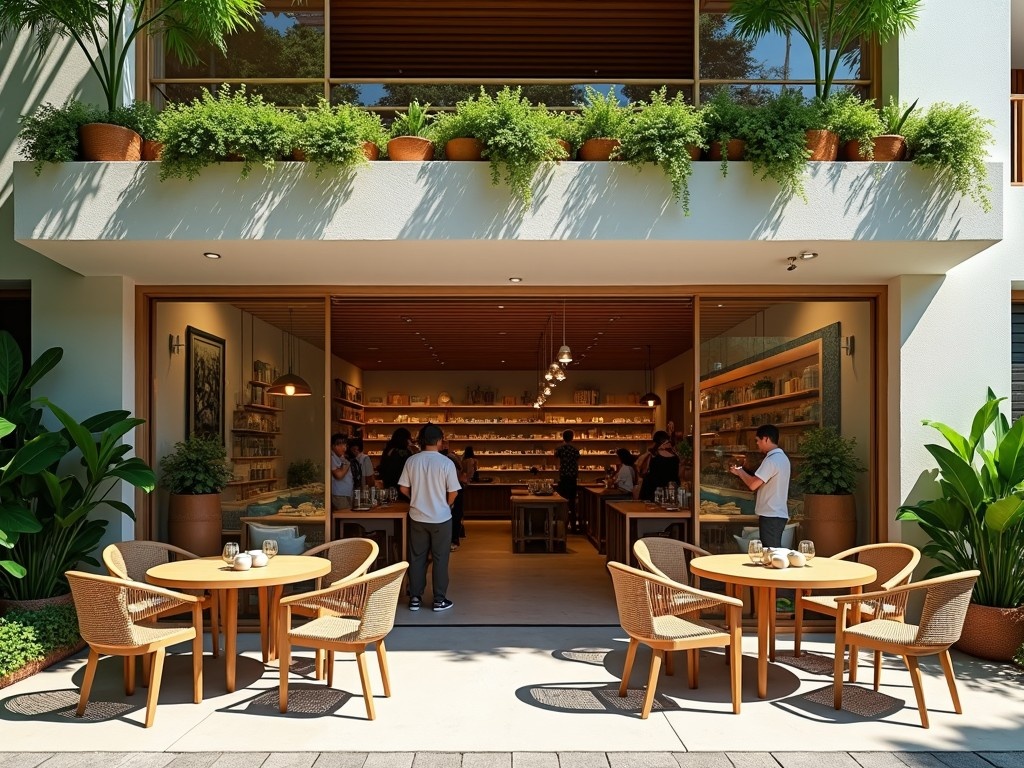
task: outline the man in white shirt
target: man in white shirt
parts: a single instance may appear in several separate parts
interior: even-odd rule
[[[753,475],[738,464],[728,470],[743,481],[747,488],[756,493],[755,512],[758,516],[759,536],[765,547],[781,547],[783,532],[788,519],[788,494],[791,470],[790,460],[778,445],[779,433],[778,428],[771,424],[758,427],[756,434],[757,449],[766,455]]]
[[[428,552],[433,561],[432,572],[433,611],[443,611],[452,607],[453,603],[446,595],[449,581],[448,568],[452,539],[452,507],[461,488],[454,463],[439,452],[444,434],[438,425],[428,424],[421,429],[418,439],[423,450],[407,459],[398,483],[399,490],[410,498],[409,524],[410,578],[410,610],[419,610],[425,585]]]

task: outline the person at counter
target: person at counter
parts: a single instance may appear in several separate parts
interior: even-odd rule
[[[559,477],[557,493],[567,500],[569,529],[571,533],[582,533],[582,527],[577,518],[576,509],[576,503],[578,488],[578,472],[580,452],[572,443],[574,436],[573,430],[565,430],[562,434],[563,444],[554,450],[554,454],[559,461]]]
[[[613,483],[613,487],[625,493],[632,494],[634,489],[638,482],[639,477],[635,467],[635,463],[636,459],[628,449],[623,447],[616,450],[616,454],[619,464]]]
[[[638,469],[643,478],[638,498],[642,500],[653,501],[655,497],[655,490],[680,481],[680,462],[679,457],[675,452],[669,434],[663,430],[658,430],[652,436],[652,445],[641,459],[641,465]]]
[[[396,428],[383,450],[378,468],[378,476],[385,488],[398,488],[401,475],[406,462],[416,449],[410,431],[404,427]],[[401,500],[405,502],[409,501],[408,497],[401,495]]]
[[[451,453],[447,439],[442,439],[440,453],[446,456],[455,464],[458,478],[461,487],[452,508],[452,537],[450,549],[453,552],[459,550],[461,537],[465,535],[463,523],[464,513],[464,488],[467,482],[463,463],[456,453]]]
[[[350,462],[346,455],[348,448],[348,441],[347,436],[341,433],[333,433],[331,440],[331,502],[333,510],[346,510],[351,508],[354,485]]]
[[[351,465],[351,471],[353,478],[353,487],[363,490],[374,485],[374,471],[371,458],[363,452],[364,444],[361,437],[350,437],[348,441],[348,455]]]
[[[788,520],[788,494],[791,470],[790,460],[778,445],[779,431],[775,425],[767,424],[757,428],[755,440],[757,449],[765,455],[756,471],[752,475],[741,465],[733,465],[729,471],[743,482],[749,490],[756,494],[755,512],[758,516],[759,537],[765,547],[781,547],[783,531]]]

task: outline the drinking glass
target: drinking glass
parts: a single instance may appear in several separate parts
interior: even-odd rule
[[[757,539],[753,539],[748,542],[748,555],[751,561],[756,564],[762,563],[763,559],[763,545],[761,540]]]
[[[815,557],[815,551],[814,542],[811,540],[801,540],[798,545],[798,551],[804,555],[806,560],[809,561]]]
[[[663,504],[665,494],[664,489],[659,487],[655,489],[654,494],[654,503],[659,506]]]
[[[279,545],[277,539],[264,539],[262,546],[262,550],[266,556],[270,559],[276,556],[279,550]]]
[[[239,545],[235,542],[229,542],[224,545],[222,553],[222,558],[229,566],[233,564],[235,557],[239,552]]]
[[[362,492],[359,488],[353,491],[353,506],[358,509],[362,506]]]

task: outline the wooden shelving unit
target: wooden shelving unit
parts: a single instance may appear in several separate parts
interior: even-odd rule
[[[334,379],[334,388],[332,398],[332,421],[336,424],[355,428],[353,432],[360,435],[365,423],[364,408],[361,389],[340,379]]]
[[[265,393],[272,383],[255,377],[256,367],[254,363],[254,378],[249,380],[249,402],[237,406],[233,415],[231,458],[232,463],[243,466],[234,468],[235,479],[226,486],[235,489],[235,499],[239,500],[277,489],[279,481],[281,456],[274,441],[281,434],[278,418],[284,409],[269,402],[271,396]]]

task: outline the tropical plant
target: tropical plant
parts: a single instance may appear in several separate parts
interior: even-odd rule
[[[520,88],[511,89],[506,86],[494,96],[481,92],[478,101],[483,105],[479,138],[484,144],[484,157],[489,161],[492,184],[497,185],[503,180],[524,206],[531,202],[533,179],[542,163],[561,155],[561,149],[550,132],[545,106],[541,104],[535,107],[523,96]]]
[[[293,488],[319,482],[323,480],[323,469],[321,465],[308,458],[291,462],[288,467],[286,476],[288,487]]]
[[[368,162],[363,147],[367,130],[364,117],[367,113],[355,106],[344,104],[333,107],[322,97],[316,108],[300,112],[295,134],[295,148],[303,152],[307,160],[315,164],[317,175],[329,166],[336,166],[339,170],[353,167]]]
[[[827,100],[844,54],[858,48],[858,42],[875,39],[882,44],[914,28],[923,0],[733,0],[728,16],[734,21],[733,33],[751,40],[757,40],[770,33],[785,35],[795,32],[807,43],[812,59],[815,84],[815,97]]]
[[[61,348],[47,349],[25,372],[20,351],[11,334],[0,330],[0,438],[6,438],[0,449],[0,546],[8,550],[7,559],[0,559],[0,593],[14,599],[40,599],[68,592],[64,573],[83,562],[98,565],[92,554],[106,530],[107,521],[90,515],[104,504],[135,519],[130,506],[110,496],[120,479],[148,493],[156,485],[152,470],[137,457],[126,458],[132,447],[120,440],[144,420],[130,418],[128,411],[113,411],[97,414],[80,423],[46,398],[31,399],[30,389],[62,359]],[[49,432],[42,423],[44,408],[64,427],[60,432]],[[82,470],[61,475],[61,464],[76,454]]]
[[[806,139],[806,132],[811,126],[813,114],[810,108],[800,94],[785,90],[749,111],[747,122],[747,136],[746,157],[752,164],[752,170],[763,180],[771,179],[778,183],[786,195],[797,195],[806,202],[803,179],[809,155]]]
[[[811,104],[815,112],[814,126],[832,131],[838,135],[840,142],[844,143],[852,141],[858,142],[859,152],[864,159],[873,159],[873,139],[882,133],[882,125],[878,112],[872,103],[863,101],[857,94],[850,91],[844,91],[832,95],[824,100],[816,100]]]
[[[937,429],[950,447],[934,444],[924,446],[938,464],[940,496],[914,504],[900,506],[896,520],[916,522],[932,540],[921,552],[938,562],[926,577],[976,569],[981,572],[972,595],[973,602],[990,607],[1011,608],[1024,604],[1024,493],[1024,418],[1018,419],[1011,427],[998,405],[1007,398],[998,398],[989,388],[985,403],[974,416],[969,435],[963,435],[943,423],[927,420],[922,423]],[[991,449],[985,447],[986,437],[991,432]]]
[[[821,427],[808,430],[803,434],[799,444],[799,453],[804,457],[799,465],[798,482],[804,493],[826,495],[840,495],[853,493],[857,485],[857,475],[866,469],[856,454],[856,439],[842,437],[833,427]]]
[[[21,127],[18,135],[20,152],[23,157],[33,162],[36,175],[40,174],[45,163],[60,163],[76,161],[79,157],[79,130],[80,126],[94,121],[95,109],[79,101],[69,99],[60,108],[48,103],[44,104],[30,114],[22,115],[19,120]]]
[[[916,108],[919,100],[916,100],[908,106],[904,103],[898,103],[891,95],[889,101],[879,111],[879,118],[882,125],[882,135],[904,135],[903,131]]]
[[[711,99],[701,107],[701,113],[704,123],[704,134],[707,145],[718,142],[721,148],[721,170],[724,178],[728,174],[728,158],[727,145],[730,140],[746,140],[748,109],[733,99],[728,88],[724,86],[716,89]]]
[[[53,39],[70,37],[83,52],[105,95],[107,111],[119,106],[133,45],[143,32],[159,37],[165,50],[187,66],[200,62],[197,51],[210,44],[222,53],[226,53],[225,36],[241,29],[251,29],[262,8],[260,0],[161,0],[151,3],[140,0],[5,0],[0,5],[0,42],[26,28],[34,34],[40,55],[48,55],[53,49]]]
[[[242,160],[241,175],[244,179],[257,163],[270,170],[277,159],[292,154],[298,127],[298,118],[267,103],[258,95],[247,95],[244,85],[234,91],[225,84],[214,94],[208,91],[189,103],[171,104],[160,115],[160,133],[164,146],[161,161],[161,179],[182,177],[193,180],[205,166],[229,159]]]
[[[185,440],[175,444],[172,451],[160,460],[161,482],[172,494],[193,495],[219,493],[233,477],[227,466],[227,456],[225,448],[217,439],[197,436],[192,436]]]
[[[395,117],[391,125],[389,134],[391,138],[406,136],[412,136],[424,138],[431,138],[432,128],[431,122],[433,117],[428,111],[431,104],[427,103],[421,105],[416,99],[408,104],[406,112],[400,114]]]
[[[993,121],[982,117],[974,107],[966,103],[956,105],[940,102],[930,106],[923,116],[909,119],[906,129],[906,137],[912,161],[920,166],[934,171],[938,180],[954,192],[973,199],[987,212],[992,208],[987,193],[991,191],[986,165],[987,147],[993,140],[989,129],[995,126]]]
[[[632,110],[621,105],[613,89],[606,94],[601,93],[590,86],[586,86],[584,99],[576,116],[580,143],[596,138],[620,139],[632,115]]]
[[[664,86],[661,90],[651,93],[649,102],[639,104],[639,110],[628,123],[622,135],[620,156],[631,165],[641,169],[645,163],[655,163],[661,168],[669,180],[674,200],[681,204],[685,214],[689,216],[689,197],[688,180],[692,170],[691,150],[704,146],[704,125],[700,112],[686,102],[681,92],[669,101]]]

